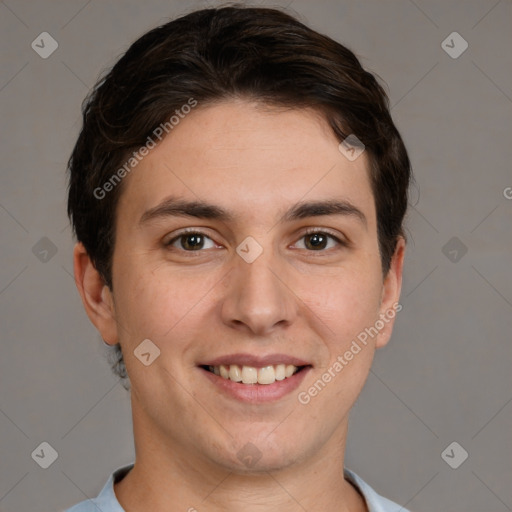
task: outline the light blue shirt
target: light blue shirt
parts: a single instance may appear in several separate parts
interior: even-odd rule
[[[66,512],[126,512],[119,503],[114,492],[114,483],[120,481],[129,471],[133,467],[133,463],[117,470],[112,474],[99,494],[96,498],[81,502],[67,510]],[[352,471],[345,469],[344,473],[346,479],[354,485],[360,492],[366,501],[369,512],[408,512],[405,508],[379,495],[364,481]]]

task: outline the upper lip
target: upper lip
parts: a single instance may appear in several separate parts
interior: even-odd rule
[[[295,357],[283,354],[270,354],[262,356],[258,356],[251,354],[241,353],[237,353],[218,357],[201,363],[198,366],[215,366],[235,364],[241,366],[263,367],[273,365],[282,364],[298,366],[308,366],[310,363]]]

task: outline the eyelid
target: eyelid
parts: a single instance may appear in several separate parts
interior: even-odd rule
[[[301,237],[312,234],[320,233],[325,234],[331,237],[336,240],[339,244],[344,245],[349,245],[349,241],[343,236],[338,233],[333,231],[328,228],[307,228],[305,232],[302,233]]]
[[[189,228],[184,228],[175,233],[173,233],[169,236],[164,237],[164,241],[163,242],[165,246],[169,246],[181,237],[188,234],[197,234],[207,238],[213,241],[217,245],[221,245],[216,241],[204,231],[204,228],[195,228],[187,227]],[[199,252],[201,251],[196,251]]]

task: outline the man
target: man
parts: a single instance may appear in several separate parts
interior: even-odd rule
[[[94,89],[84,105],[84,124],[70,160],[69,212],[78,241],[74,252],[75,278],[88,316],[117,355],[115,370],[130,381],[136,462],[113,473],[98,497],[73,507],[71,511],[233,511],[308,510],[390,512],[404,509],[381,496],[344,465],[348,415],[368,376],[375,349],[388,343],[399,303],[405,242],[402,228],[411,166],[402,141],[392,121],[384,91],[349,50],[276,9],[227,7],[197,11],[142,35]]]

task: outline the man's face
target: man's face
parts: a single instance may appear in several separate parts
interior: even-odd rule
[[[132,403],[137,443],[157,439],[161,450],[181,451],[188,457],[239,472],[253,466],[265,470],[283,468],[320,455],[344,439],[348,413],[367,378],[375,347],[387,342],[393,322],[388,320],[378,335],[369,336],[357,353],[352,343],[365,329],[373,326],[397,299],[400,271],[383,279],[379,254],[375,206],[369,179],[366,153],[352,162],[338,150],[338,143],[325,121],[313,111],[262,108],[248,102],[234,101],[203,107],[199,104],[127,177],[117,211],[116,240],[113,261],[113,297],[117,339],[121,344],[132,387]],[[160,355],[147,367],[133,353],[146,338],[159,348]],[[238,382],[236,364],[247,382],[258,374],[272,384],[247,384]],[[187,208],[186,202],[207,203],[211,208],[188,208],[189,215],[177,214],[175,205]],[[309,203],[328,203],[335,206],[328,215],[325,207],[308,208]],[[283,379],[283,363],[290,373],[299,367],[298,373]],[[352,348],[353,358],[343,357]]]

